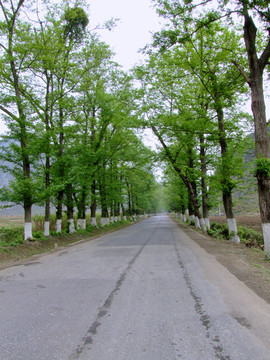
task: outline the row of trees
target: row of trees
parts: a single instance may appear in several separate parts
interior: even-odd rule
[[[160,143],[159,158],[167,164],[165,174],[168,184],[165,194],[172,210],[184,212],[187,208],[204,231],[209,227],[209,211],[216,197],[221,194],[231,237],[235,241],[239,241],[233,210],[232,194],[243,175],[243,154],[247,146],[246,135],[255,124],[255,151],[256,155],[255,174],[257,178],[260,209],[263,227],[266,254],[270,253],[270,175],[269,142],[263,92],[263,72],[267,67],[270,54],[269,23],[269,2],[260,0],[215,1],[207,0],[203,3],[195,1],[156,0],[157,12],[167,20],[166,27],[154,35],[153,43],[146,48],[147,59],[144,65],[135,67],[131,75],[122,72],[112,60],[112,52],[93,32],[87,31],[88,18],[82,6],[63,3],[56,5],[45,2],[35,9],[29,8],[26,0],[4,2],[0,1],[2,16],[1,28],[0,109],[9,129],[2,152],[5,170],[12,172],[14,180],[8,189],[2,189],[2,199],[23,205],[25,212],[25,239],[31,237],[31,204],[45,204],[45,234],[48,235],[49,220],[51,201],[56,206],[58,231],[61,227],[61,218],[65,205],[70,225],[70,231],[74,231],[73,212],[76,207],[80,226],[85,227],[85,210],[90,206],[93,223],[97,206],[101,209],[102,217],[118,216],[120,212],[129,214],[156,211],[158,186],[151,171],[152,151],[145,147],[136,134],[138,128],[151,128]],[[241,106],[251,88],[253,117],[243,112]],[[244,22],[244,30],[234,24],[234,13]],[[253,17],[262,23],[262,31],[258,32]],[[113,20],[106,25],[113,26]]]
[[[267,67],[270,55],[269,25],[270,21],[269,1],[249,1],[245,0],[229,1],[184,1],[156,0],[157,12],[168,21],[163,29],[154,35],[153,43],[145,49],[149,57],[146,64],[136,68],[134,74],[141,84],[138,94],[143,126],[151,128],[161,144],[160,157],[168,163],[167,175],[171,189],[175,189],[175,175],[177,174],[179,187],[173,203],[176,211],[183,211],[188,208],[191,214],[195,214],[197,223],[204,231],[209,225],[208,215],[211,204],[211,193],[222,194],[223,203],[231,238],[235,241],[239,241],[233,210],[232,194],[243,175],[243,152],[246,147],[246,135],[250,129],[251,120],[254,120],[256,164],[254,172],[257,178],[260,210],[264,234],[265,252],[270,254],[270,178],[269,137],[266,120],[263,87],[263,72]],[[251,91],[253,118],[243,112],[241,103]],[[261,32],[257,30],[254,18],[261,23]],[[238,19],[243,19],[243,29],[239,27]]]
[[[130,77],[119,69],[119,66],[112,61],[112,53],[108,46],[99,40],[95,33],[87,30],[88,18],[82,7],[78,3],[72,6],[65,2],[58,4],[38,2],[34,10],[26,0],[8,1],[0,1],[1,15],[0,30],[0,109],[9,130],[2,138],[2,168],[14,175],[9,188],[1,188],[1,200],[23,205],[25,214],[25,239],[32,238],[31,208],[33,204],[45,205],[45,235],[49,235],[49,224],[51,204],[55,205],[57,218],[57,231],[61,232],[61,220],[64,209],[67,213],[70,232],[75,231],[73,217],[74,209],[78,210],[78,223],[80,227],[85,228],[86,211],[90,206],[92,222],[94,225],[97,206],[101,209],[102,217],[126,215],[155,211],[155,202],[157,187],[150,165],[152,153],[135,134],[133,123],[134,96]]]

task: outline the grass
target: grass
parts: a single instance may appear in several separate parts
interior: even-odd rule
[[[80,240],[87,240],[106,233],[120,229],[127,226],[132,222],[128,220],[111,224],[104,227],[97,226],[97,227],[87,224],[86,230],[79,230],[73,234],[69,234],[66,228],[58,235],[55,230],[51,231],[49,237],[44,237],[42,226],[44,223],[43,217],[33,217],[33,241],[26,243],[23,239],[23,235],[24,231],[23,226],[0,226],[0,268],[31,256],[51,251],[57,247],[62,247],[71,244]]]

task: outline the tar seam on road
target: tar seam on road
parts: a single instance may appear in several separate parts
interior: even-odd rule
[[[200,317],[200,322],[204,327],[206,331],[206,337],[210,339],[210,334],[211,324],[209,316],[203,308],[203,303],[201,298],[197,295],[187,271],[181,259],[180,253],[177,245],[176,240],[172,232],[173,243],[178,261],[178,263],[183,273],[183,276],[190,294],[194,301],[194,306],[195,310]],[[224,350],[219,338],[219,336],[215,335],[217,336],[213,336],[210,343],[214,351],[216,358],[222,360],[231,360],[229,355],[223,355]]]
[[[87,333],[83,339],[81,344],[77,346],[77,348],[73,354],[69,358],[69,360],[75,360],[79,359],[80,355],[84,350],[86,346],[93,343],[93,336],[97,333],[97,329],[101,324],[101,320],[108,312],[111,306],[113,299],[114,295],[119,291],[121,286],[126,278],[127,275],[133,265],[145,247],[152,237],[156,229],[154,230],[146,241],[135,255],[130,261],[122,274],[117,282],[115,287],[106,300],[104,304],[100,309],[95,320],[92,324]]]

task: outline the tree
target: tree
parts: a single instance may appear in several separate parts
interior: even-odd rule
[[[12,140],[11,150],[16,157],[17,166],[13,173],[16,177],[13,189],[16,190],[21,189],[19,195],[17,190],[15,195],[13,192],[12,200],[23,204],[25,225],[24,226],[24,240],[32,239],[32,228],[31,211],[34,200],[34,185],[31,176],[31,150],[29,149],[30,135],[31,130],[30,115],[27,110],[27,104],[23,96],[23,90],[25,86],[22,68],[27,64],[26,56],[28,49],[23,46],[25,38],[25,34],[29,29],[28,24],[24,23],[19,19],[22,8],[24,4],[24,0],[20,0],[16,2],[6,2],[0,1],[2,20],[0,25],[1,37],[1,74],[0,74],[2,85],[1,101],[0,110],[9,120],[9,127],[12,131],[11,136]],[[13,158],[8,156],[4,160],[9,161]],[[18,169],[21,168],[22,172]]]

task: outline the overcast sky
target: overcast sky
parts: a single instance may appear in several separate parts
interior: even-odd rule
[[[127,70],[133,66],[142,56],[138,54],[138,50],[151,41],[151,37],[150,33],[158,30],[161,26],[159,23],[161,20],[156,13],[153,7],[151,0],[88,0],[90,4],[90,27],[103,22],[113,17],[120,19],[116,28],[111,32],[104,30],[98,32],[104,41],[109,44],[116,53],[115,60]]]

